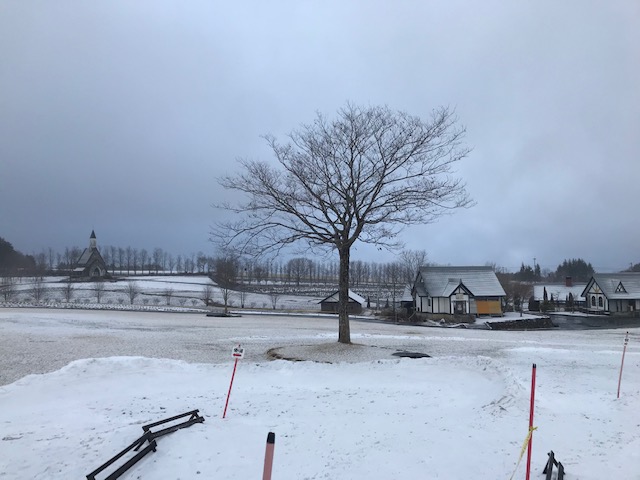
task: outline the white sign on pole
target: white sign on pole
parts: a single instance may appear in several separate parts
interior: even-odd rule
[[[237,345],[237,346],[233,348],[232,353],[233,358],[241,359],[244,355],[244,348],[243,348],[239,345]]]

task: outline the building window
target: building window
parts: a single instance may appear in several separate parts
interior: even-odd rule
[[[591,299],[591,306],[594,307],[596,306],[596,301],[595,296],[592,296]]]
[[[603,307],[603,299],[604,298],[600,297],[598,299],[598,305],[599,307]]]

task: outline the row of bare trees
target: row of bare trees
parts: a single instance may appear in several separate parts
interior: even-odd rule
[[[209,273],[217,278],[219,269],[224,272],[224,276],[233,278],[234,282],[248,285],[277,282],[298,286],[302,284],[321,285],[335,285],[338,279],[339,269],[339,263],[334,261],[318,261],[305,257],[297,257],[284,261],[275,260],[269,261],[261,261],[227,256],[214,258]],[[356,260],[351,262],[351,286],[355,288],[366,285],[410,284],[414,280],[419,267],[427,265],[427,253],[423,250],[403,250],[396,261],[384,263],[369,261]]]
[[[149,250],[143,248],[107,246],[98,248],[109,270],[113,274],[127,275],[134,274],[187,273],[191,274],[198,273],[208,273],[213,263],[213,258],[201,252],[175,256],[159,247]],[[65,248],[63,252],[57,252],[52,248],[47,248],[28,257],[34,259],[34,271],[27,274],[66,271],[71,269],[84,250],[77,246]]]
[[[105,246],[100,251],[110,272],[115,275],[160,274],[168,273],[189,274],[213,274],[224,258],[206,255],[202,252],[175,256],[159,248],[151,250],[128,247]],[[247,258],[237,258],[234,262],[234,281],[243,284],[282,282],[293,285],[308,284],[338,284],[339,262],[335,261],[317,260],[305,257],[295,257],[287,260],[280,259],[258,260]],[[425,250],[403,250],[395,261],[385,263],[357,260],[351,262],[351,284],[353,288],[372,284],[411,283],[415,277],[418,267],[426,264],[427,256]],[[35,255],[37,272],[44,273],[67,272],[83,251],[77,247],[67,247],[62,255],[49,248]]]

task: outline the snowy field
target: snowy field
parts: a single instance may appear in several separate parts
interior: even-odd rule
[[[119,277],[117,281],[93,282],[74,282],[70,284],[66,281],[68,277],[44,277],[39,301],[34,300],[34,281],[32,277],[16,277],[15,293],[13,303],[20,305],[24,304],[60,308],[70,308],[77,307],[109,309],[132,309],[154,311],[165,309],[176,311],[202,310],[206,308],[203,298],[203,291],[206,286],[211,287],[210,300],[220,304],[224,303],[222,292],[209,277],[202,275],[134,275],[123,277]],[[229,306],[233,308],[239,307],[244,299],[245,308],[273,310],[274,301],[278,310],[320,311],[319,301],[325,296],[309,296],[278,294],[275,298],[266,293],[245,292],[242,301],[240,292],[232,291],[228,299]],[[133,285],[138,292],[132,304],[129,295],[129,285]],[[70,285],[71,289],[68,300],[64,290]]]
[[[85,476],[142,434],[142,425],[197,408],[207,421],[157,439],[159,446],[120,478],[127,479],[230,479],[261,478],[267,432],[276,432],[273,479],[510,479],[527,433],[532,362],[538,364],[532,478],[541,478],[549,449],[565,465],[567,479],[640,479],[640,329],[630,330],[620,399],[615,398],[625,330],[505,332],[401,326],[367,321],[352,321],[352,347],[336,344],[337,321],[332,318],[257,316],[217,318],[194,314],[1,308],[0,317],[0,479],[77,479]],[[239,342],[246,348],[246,357],[239,362],[226,419],[221,419],[233,365],[230,349]],[[399,350],[420,351],[432,356],[424,359],[399,359],[390,355]],[[270,350],[289,358],[317,361],[270,361]],[[513,478],[524,478],[524,458]]]

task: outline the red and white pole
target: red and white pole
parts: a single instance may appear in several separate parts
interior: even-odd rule
[[[267,438],[265,454],[264,466],[263,473],[263,480],[271,480],[273,461],[275,442],[275,433],[269,431]]]
[[[242,358],[244,353],[244,349],[239,345],[233,348],[232,355],[235,361],[229,388],[223,413],[223,420],[226,416],[226,413],[228,406],[233,383],[236,371],[238,360]]]
[[[620,394],[621,382],[624,363],[624,361],[626,350],[629,340],[629,332],[626,332],[624,342],[622,358],[620,371],[619,375],[619,379],[617,393],[617,397],[619,400]]]
[[[531,464],[532,444],[533,424],[534,412],[535,394],[536,374],[536,364],[533,364],[532,371],[532,377],[531,396],[530,405],[529,428],[529,437],[527,458],[526,473],[526,480],[530,480],[530,470]]]
[[[231,392],[234,379],[237,366],[238,359],[236,357],[234,364],[233,372],[232,375],[228,392],[226,400],[225,407],[223,413],[223,420],[226,416],[226,413],[228,406],[230,395]]]

